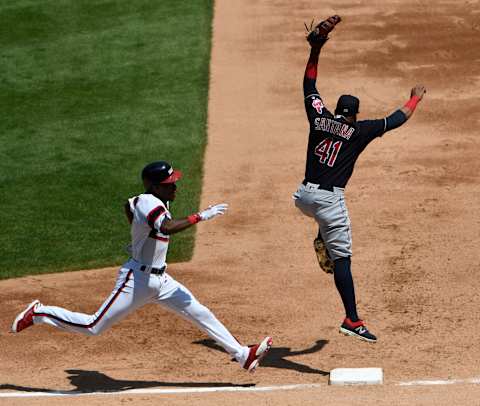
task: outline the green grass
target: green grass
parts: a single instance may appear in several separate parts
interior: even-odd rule
[[[0,3],[0,99],[1,107],[0,134],[0,279],[30,274],[73,270],[121,264],[127,256],[123,248],[129,241],[129,228],[123,213],[123,205],[127,197],[143,192],[139,176],[144,164],[154,160],[168,160],[184,172],[172,210],[173,216],[182,217],[197,209],[201,190],[202,162],[206,137],[206,125],[212,8],[212,0],[36,0],[5,0]],[[169,262],[191,259],[194,238],[194,227],[175,236],[169,250]]]

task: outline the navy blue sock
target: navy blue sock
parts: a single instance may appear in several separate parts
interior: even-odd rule
[[[358,320],[358,317],[356,307],[355,293],[351,269],[351,261],[349,256],[344,258],[341,258],[334,261],[334,276],[335,284],[340,295],[345,308],[346,315],[350,320],[354,322]]]

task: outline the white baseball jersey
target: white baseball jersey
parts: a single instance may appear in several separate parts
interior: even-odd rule
[[[32,316],[33,324],[47,324],[63,330],[89,335],[98,335],[135,310],[148,303],[157,303],[189,320],[219,344],[244,367],[251,353],[250,347],[241,345],[212,312],[198,301],[188,289],[165,272],[161,273],[152,273],[147,269],[142,269],[141,264],[156,268],[162,268],[165,264],[169,241],[169,236],[160,232],[160,227],[165,218],[171,218],[167,205],[151,194],[143,194],[129,199],[130,210],[133,215],[131,227],[132,242],[130,259],[124,263],[118,273],[115,286],[111,294],[94,314],[75,312],[56,306],[46,306],[40,303],[36,305]]]
[[[161,225],[165,218],[171,219],[171,215],[166,205],[159,199],[151,194],[142,194],[129,199],[130,209],[133,215],[131,227],[131,236],[132,240],[131,247],[131,255],[133,259],[145,265],[160,268],[166,265],[166,258],[169,241],[169,236],[161,233],[160,229]]]

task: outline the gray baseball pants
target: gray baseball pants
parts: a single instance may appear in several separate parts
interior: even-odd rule
[[[305,185],[301,184],[293,196],[296,207],[300,209],[306,216],[314,218],[319,226],[319,233],[324,241],[331,259],[334,260],[352,255],[351,246],[352,246],[351,229],[351,224],[344,197],[344,189],[335,187],[333,191],[324,190],[319,188],[319,185],[308,183]]]

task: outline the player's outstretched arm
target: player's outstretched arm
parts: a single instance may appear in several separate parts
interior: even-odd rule
[[[312,47],[310,53],[309,59],[308,59],[304,75],[303,84],[303,89],[305,98],[306,97],[312,94],[318,94],[318,91],[316,87],[316,81],[317,77],[318,65],[319,56],[321,48],[317,47]]]
[[[403,106],[398,109],[384,120],[386,120],[385,128],[387,132],[388,131],[398,127],[405,123],[412,115],[416,108],[417,104],[421,101],[423,97],[426,92],[426,88],[422,85],[417,85],[411,89],[411,97],[409,101]]]
[[[228,208],[228,204],[224,203],[210,206],[206,209],[198,213],[193,214],[185,218],[177,219],[165,219],[160,227],[160,231],[164,234],[168,235],[177,233],[184,230],[201,221],[209,220],[217,216],[225,214]]]
[[[317,71],[319,55],[321,49],[328,39],[328,35],[341,20],[341,19],[337,14],[321,22],[312,30],[310,30],[306,38],[311,47],[310,55],[306,66],[303,83],[304,95],[306,97],[312,94],[318,94],[316,87]]]
[[[422,100],[425,93],[426,93],[426,89],[425,86],[421,85],[417,85],[411,89],[411,97],[409,101],[400,109],[406,116],[407,120],[409,119],[415,110],[416,107],[418,103]]]

